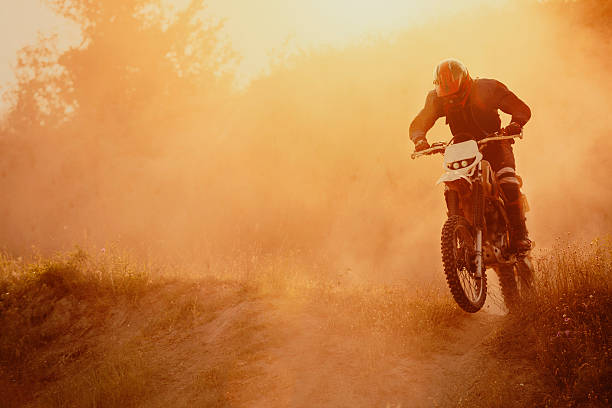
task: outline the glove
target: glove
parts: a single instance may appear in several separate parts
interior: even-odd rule
[[[522,125],[521,125],[516,122],[511,122],[509,125],[502,129],[502,134],[510,136],[511,135],[516,135],[521,133],[522,129]]]
[[[415,152],[419,152],[430,148],[430,146],[426,139],[424,138],[420,138],[415,141]]]

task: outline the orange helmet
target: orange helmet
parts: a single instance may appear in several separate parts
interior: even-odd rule
[[[451,103],[457,103],[464,104],[467,98],[471,86],[472,80],[467,69],[463,63],[453,58],[441,61],[437,66],[434,72],[434,83],[436,92],[439,97],[448,97],[455,100]]]

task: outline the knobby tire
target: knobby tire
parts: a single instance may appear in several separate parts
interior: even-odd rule
[[[476,299],[472,300],[468,297],[462,284],[461,283],[460,270],[465,269],[464,276],[472,265],[466,265],[465,268],[459,268],[458,262],[462,261],[458,255],[457,241],[463,241],[458,236],[459,231],[464,230],[469,234],[471,242],[466,242],[466,247],[473,251],[474,237],[471,231],[471,227],[465,217],[454,215],[447,219],[442,230],[441,245],[442,259],[447,282],[455,302],[465,311],[470,313],[474,313],[480,310],[485,303],[487,290],[486,285],[486,277],[484,269],[482,272],[483,275],[480,281],[479,293],[477,294]]]

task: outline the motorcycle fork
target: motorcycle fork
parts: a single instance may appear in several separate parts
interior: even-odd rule
[[[447,214],[449,217],[455,215],[463,215],[460,209],[459,199],[459,193],[455,190],[450,189],[447,187],[444,192],[445,199],[447,207]]]
[[[483,262],[482,239],[482,229],[476,229],[475,249],[475,253],[476,259],[475,258],[476,269],[475,274],[477,278],[482,278],[483,274]]]
[[[472,192],[473,206],[473,216],[475,231],[475,242],[474,246],[476,271],[475,272],[476,277],[481,278],[483,277],[484,270],[483,257],[483,243],[484,217],[484,193],[481,179],[482,173],[482,163],[479,163],[477,169],[477,176],[472,186],[473,188]]]

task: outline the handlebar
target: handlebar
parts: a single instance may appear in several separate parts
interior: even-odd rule
[[[523,133],[521,130],[521,133],[513,135],[501,135],[497,133],[495,133],[489,137],[482,139],[477,142],[479,145],[483,145],[491,141],[506,140],[508,140],[516,138],[522,139],[523,137]]]
[[[439,153],[443,154],[447,146],[449,146],[452,142],[452,140],[448,142],[437,142],[433,143],[431,147],[427,149],[417,152],[416,151],[411,154],[411,158],[415,159],[422,156],[430,155]],[[497,132],[492,134],[488,137],[485,138],[478,141],[477,142],[479,146],[483,146],[487,143],[493,141],[508,140],[516,138],[523,139],[523,133],[521,130],[521,133],[513,135],[504,135]]]
[[[415,159],[422,156],[430,155],[438,153],[443,153],[448,145],[448,143],[442,142],[437,142],[433,144],[436,146],[417,152],[416,151],[411,154],[411,159]],[[442,143],[438,145],[437,145],[435,144],[437,143]]]

